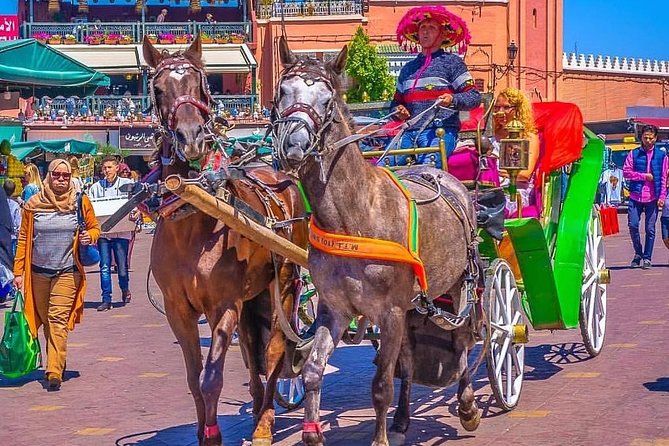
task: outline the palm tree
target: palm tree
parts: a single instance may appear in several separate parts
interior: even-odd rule
[[[190,0],[190,5],[189,9],[191,13],[196,13],[201,11],[201,0]]]
[[[53,15],[60,12],[60,0],[49,0],[48,5],[48,14]]]

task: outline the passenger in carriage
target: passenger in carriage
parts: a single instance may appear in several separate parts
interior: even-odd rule
[[[494,135],[490,140],[492,147],[492,155],[498,157],[499,153],[501,140],[510,136],[506,126],[511,120],[518,119],[525,127],[520,137],[530,139],[528,169],[519,172],[517,179],[517,188],[522,198],[523,206],[528,206],[530,202],[530,197],[534,187],[535,172],[540,152],[540,144],[535,125],[530,102],[526,95],[520,90],[512,87],[508,87],[499,93],[493,106],[494,128]],[[506,171],[500,169],[500,180],[502,187],[509,184],[509,176]],[[507,200],[507,214],[512,215],[517,212],[517,203]]]
[[[397,30],[397,41],[404,47],[420,48],[421,53],[403,67],[398,78],[396,91],[391,106],[397,119],[404,121],[425,111],[439,99],[442,103],[433,111],[429,111],[420,119],[406,130],[400,144],[400,148],[421,147],[438,146],[437,128],[443,128],[446,132],[445,136],[447,155],[451,154],[455,148],[460,125],[458,110],[472,110],[481,104],[481,95],[475,88],[473,79],[461,57],[448,49],[456,46],[459,53],[464,55],[470,36],[464,21],[441,6],[421,6],[410,9],[399,23]],[[417,157],[417,163],[426,163],[430,155],[424,154]],[[436,166],[442,168],[441,158],[436,160]],[[399,159],[398,164],[406,164],[406,159]]]

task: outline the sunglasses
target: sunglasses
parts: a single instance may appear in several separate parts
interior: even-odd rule
[[[61,178],[65,180],[70,180],[71,178],[71,173],[63,172],[59,172],[54,171],[50,172],[51,176],[55,179],[59,179]]]

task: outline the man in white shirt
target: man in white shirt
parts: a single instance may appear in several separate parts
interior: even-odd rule
[[[131,298],[129,287],[128,262],[128,252],[129,242],[133,235],[131,232],[118,232],[114,233],[103,233],[97,242],[100,253],[100,277],[102,293],[102,303],[96,310],[101,311],[111,310],[112,294],[111,266],[112,260],[112,251],[117,267],[119,286],[122,292],[122,299],[124,304],[130,302]],[[127,192],[121,192],[120,187],[126,184],[133,184],[132,179],[122,178],[118,175],[119,165],[117,158],[109,156],[102,161],[102,171],[104,178],[92,185],[89,191],[89,196],[94,199],[127,196]]]

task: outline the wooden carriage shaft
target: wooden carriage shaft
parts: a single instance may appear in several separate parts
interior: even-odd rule
[[[194,206],[201,211],[214,218],[223,222],[233,230],[264,247],[300,266],[307,267],[308,254],[306,250],[285,239],[270,229],[257,223],[244,215],[230,205],[206,192],[198,186],[193,184],[185,184],[179,175],[171,175],[165,180],[165,185],[168,190]]]

